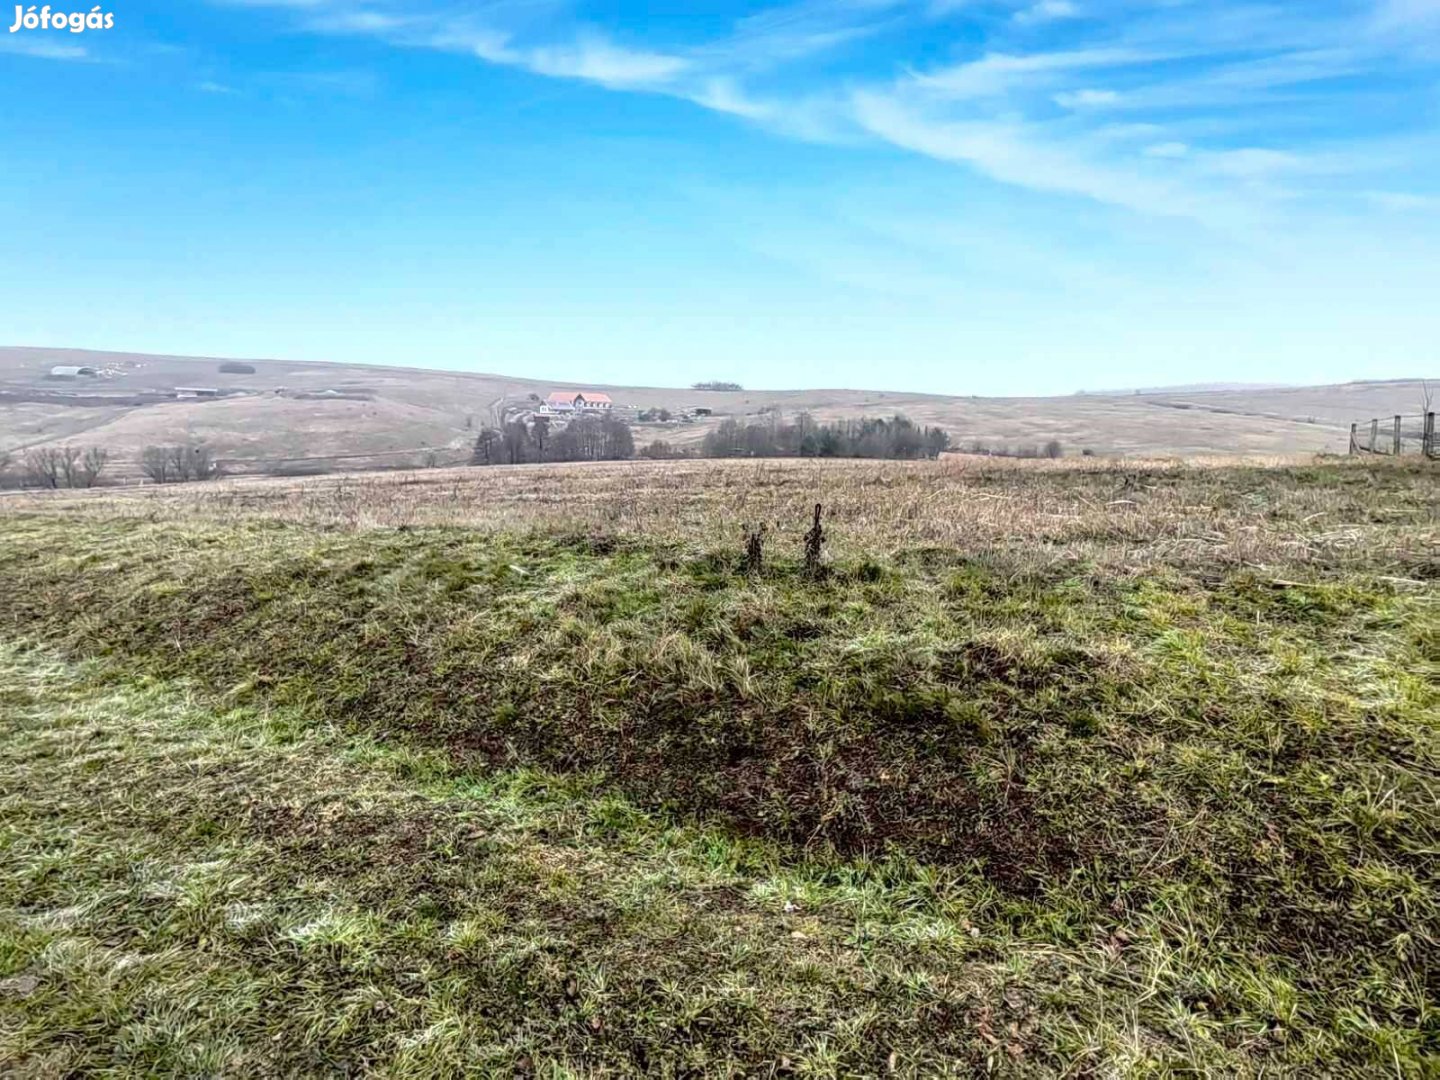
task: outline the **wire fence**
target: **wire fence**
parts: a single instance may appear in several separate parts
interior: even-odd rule
[[[1349,451],[1350,455],[1367,454],[1382,456],[1399,456],[1410,453],[1417,453],[1430,458],[1440,457],[1440,440],[1437,440],[1435,412],[1431,411],[1423,414],[1377,418],[1351,424]]]

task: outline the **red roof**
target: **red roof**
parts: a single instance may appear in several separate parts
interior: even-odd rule
[[[546,402],[550,404],[573,404],[578,398],[590,403],[612,403],[612,399],[608,395],[601,393],[590,393],[575,391],[557,391],[547,395]]]
[[[612,400],[607,394],[595,392],[582,395],[587,402],[602,403],[612,403]]]

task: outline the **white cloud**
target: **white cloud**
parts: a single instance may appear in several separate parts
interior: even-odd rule
[[[1376,12],[1376,23],[1386,29],[1409,27],[1431,23],[1440,23],[1440,0],[1380,0]]]
[[[56,61],[85,62],[93,58],[86,48],[82,46],[58,43],[28,35],[0,36],[0,51],[40,59]]]
[[[1284,173],[1297,171],[1306,167],[1306,160],[1293,153],[1264,148],[1241,148],[1208,153],[1204,159],[1206,167],[1215,173],[1243,180],[1265,179]]]
[[[524,54],[523,65],[538,74],[592,81],[611,88],[644,87],[670,83],[689,66],[689,62],[681,57],[620,47],[596,35],[586,35],[571,44],[535,48]]]
[[[1040,0],[1032,6],[1016,13],[1013,17],[1014,21],[1021,24],[1032,24],[1079,17],[1081,13],[1079,6],[1071,0]]]
[[[763,68],[820,54],[876,34],[892,22],[907,5],[905,0],[798,0],[792,3],[766,9],[740,19],[729,37],[697,51],[702,58],[726,61],[742,67]]]
[[[403,17],[371,10],[332,10],[309,21],[307,25],[313,30],[341,33],[366,34],[383,34],[399,30],[407,25],[408,20]]]
[[[1063,108],[1076,110],[1114,105],[1120,100],[1120,96],[1116,91],[1088,88],[1075,91],[1063,91],[1052,96],[1055,103]]]
[[[1429,211],[1440,209],[1440,196],[1418,194],[1407,192],[1381,191],[1369,191],[1364,194],[1366,199],[1373,204],[1387,210],[1398,212]]]
[[[1368,185],[1383,186],[1386,164],[1354,135],[1316,151],[1314,132],[1334,127],[1332,80],[1378,70],[1392,58],[1415,55],[1399,36],[1373,33],[1376,18],[1425,22],[1440,9],[1440,0],[1354,0],[1368,8],[1317,12],[1268,3],[1203,4],[1188,0],[926,0],[792,0],[745,18],[709,41],[625,43],[573,23],[555,26],[553,0],[496,0],[461,15],[419,0],[366,0],[358,10],[339,0],[214,0],[289,9],[302,27],[318,33],[366,35],[399,47],[445,50],[548,77],[580,80],[613,90],[665,94],[790,137],[815,141],[879,143],[977,171],[1005,184],[1086,198],[1150,215],[1172,215],[1224,225],[1311,199],[1334,201],[1346,189],[1332,178],[1371,173]],[[818,64],[850,43],[903,24],[943,17],[965,25],[970,59],[891,76],[905,58],[886,54],[886,71],[820,70]],[[1065,21],[1061,47],[1037,53],[1022,47],[1036,24]],[[1120,111],[1138,122],[1113,123]],[[1390,162],[1417,156],[1400,149]]]
[[[1145,63],[1153,57],[1127,49],[1098,48],[1091,49],[1019,55],[992,52],[979,59],[913,77],[915,84],[927,90],[957,98],[977,98],[1002,96],[1023,89],[1049,84],[1065,73],[1083,69],[1121,67]]]
[[[1207,209],[1197,197],[1168,183],[1152,180],[1131,170],[1111,167],[1091,159],[1082,149],[1044,138],[1045,133],[1035,126],[1003,121],[943,121],[918,113],[890,95],[862,92],[855,96],[856,117],[865,129],[889,143],[936,159],[969,165],[991,178],[1033,190],[1082,196],[1104,203],[1162,216],[1203,217]]]

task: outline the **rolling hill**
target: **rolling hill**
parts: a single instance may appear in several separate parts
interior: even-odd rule
[[[497,423],[507,409],[572,385],[548,380],[406,367],[158,355],[0,346],[0,453],[68,443],[109,449],[113,476],[135,475],[144,446],[192,439],[210,444],[233,473],[389,467],[464,461],[479,427]],[[627,415],[643,409],[709,407],[714,414],[691,423],[637,424],[637,444],[663,439],[681,446],[696,444],[726,416],[752,417],[766,410],[807,411],[824,420],[903,412],[920,422],[945,427],[956,444],[1027,445],[1058,438],[1070,454],[1085,449],[1104,455],[1278,454],[1345,450],[1350,421],[1421,411],[1422,383],[1414,380],[1307,387],[1160,390],[1025,398],[991,398],[835,389],[721,392],[589,384],[577,388],[606,390]],[[96,375],[59,380],[47,376],[59,364],[94,368]],[[217,398],[176,398],[177,386],[220,390]]]

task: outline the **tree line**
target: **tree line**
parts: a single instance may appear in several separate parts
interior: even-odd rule
[[[549,417],[536,417],[529,423],[518,421],[481,429],[473,444],[471,464],[486,465],[693,457],[839,457],[914,460],[936,457],[950,446],[949,436],[939,427],[922,427],[903,415],[821,423],[804,411],[786,423],[777,411],[751,423],[729,418],[707,434],[697,454],[658,440],[637,451],[630,425],[613,416],[579,416],[560,429],[553,429]],[[20,456],[19,481],[27,487],[54,488],[93,488],[112,461],[105,448],[66,445],[33,449]],[[199,442],[144,447],[139,459],[140,471],[155,484],[217,479],[223,471],[211,448]],[[1059,456],[1058,443],[1031,451],[1009,451],[1024,456]],[[0,451],[0,487],[4,484],[15,455]]]
[[[68,444],[55,447],[41,447],[26,451],[17,458],[12,452],[0,452],[0,488],[11,478],[10,467],[14,462],[19,466],[17,478],[21,486],[46,489],[83,489],[97,486],[113,460],[108,450],[97,446],[83,447]],[[209,447],[202,444],[188,443],[168,446],[149,446],[144,448],[139,459],[140,468],[146,477],[157,483],[167,483],[214,479],[221,475],[220,464]]]
[[[486,427],[477,434],[472,454],[472,464],[485,465],[612,460],[628,459],[636,455],[633,434],[628,424],[613,416],[586,416],[574,418],[563,429],[553,430],[548,417],[537,416],[528,425],[522,421],[510,421],[500,428]]]
[[[964,452],[977,455],[1026,459],[1058,459],[1065,455],[1062,443],[1057,439],[1052,438],[1043,444],[1019,445],[1012,447],[1001,445],[992,446],[980,440],[975,440],[966,447]],[[1083,451],[1084,456],[1093,456],[1092,451]]]
[[[702,445],[702,456],[717,458],[746,457],[820,457],[875,458],[907,460],[933,459],[950,446],[949,435],[939,427],[919,425],[900,413],[888,418],[865,418],[824,423],[816,421],[809,413],[801,412],[788,424],[775,413],[758,422],[743,423],[733,418],[726,419],[706,436]]]
[[[25,486],[55,489],[64,488],[87,488],[95,486],[109,461],[108,451],[100,447],[83,448],[71,445],[56,447],[44,447],[26,451],[19,460],[21,483]],[[0,487],[12,460],[12,454],[0,452]]]

